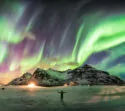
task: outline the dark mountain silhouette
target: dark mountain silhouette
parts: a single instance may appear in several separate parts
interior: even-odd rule
[[[109,73],[104,71],[98,70],[95,68],[91,66],[86,64],[86,65],[77,68],[73,70],[62,71],[58,71],[51,69],[45,70],[38,68],[35,71],[32,75],[28,73],[26,73],[22,76],[11,81],[9,84],[14,85],[25,85],[31,83],[29,82],[34,82],[36,84],[40,86],[50,86],[48,87],[55,86],[63,86],[64,84],[71,85],[124,85],[125,83],[125,81],[124,81],[117,77],[109,74]],[[29,76],[31,77],[26,77]]]
[[[15,79],[8,83],[8,84],[13,85],[23,85],[28,84],[29,80],[31,79],[32,75],[33,74],[27,72],[25,73],[20,77]]]
[[[71,77],[70,80],[76,81],[80,84],[83,84],[83,86],[86,82],[86,84],[95,85],[121,85],[125,84],[125,81],[124,81],[117,77],[109,74],[108,72],[104,71],[98,70],[95,68],[91,66],[86,64],[87,65],[82,66],[84,67],[79,67],[73,70],[68,73],[70,76]]]

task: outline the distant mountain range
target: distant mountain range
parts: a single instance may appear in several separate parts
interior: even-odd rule
[[[51,69],[45,70],[38,68],[37,68],[33,74],[27,73],[26,73],[22,76],[11,81],[8,85],[26,85],[30,83],[30,82],[34,82],[36,84],[40,86],[49,86],[47,87],[55,86],[72,85],[70,86],[77,85],[125,85],[125,81],[123,80],[122,80],[116,76],[111,75],[107,72],[99,70],[91,66],[86,64],[86,65],[77,68],[73,70],[69,70],[71,69],[64,71],[58,71]]]

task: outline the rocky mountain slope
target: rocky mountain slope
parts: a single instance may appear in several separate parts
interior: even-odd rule
[[[14,85],[25,85],[31,83],[29,82],[33,82],[38,85],[43,86],[50,86],[48,87],[55,86],[72,85],[124,85],[125,83],[125,81],[124,81],[119,78],[115,76],[110,75],[109,73],[104,71],[98,70],[89,65],[84,65],[83,67],[79,67],[73,70],[69,70],[61,72],[61,71],[52,70],[52,69],[45,70],[38,68],[35,71],[32,75],[30,73],[26,73],[22,76],[11,81],[9,84]]]
[[[98,70],[89,65],[85,65],[82,67],[80,67],[73,70],[69,72],[68,71],[68,75],[70,75],[70,80],[78,82],[79,84],[83,84],[84,86],[84,84],[97,85],[121,85],[125,84],[125,81],[124,81],[117,77],[109,74],[109,73],[104,71]]]

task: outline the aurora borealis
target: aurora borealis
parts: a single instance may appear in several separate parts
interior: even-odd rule
[[[0,51],[1,49],[0,58],[0,73],[1,77],[11,77],[16,74],[16,76],[28,71],[30,72],[38,67],[45,69],[52,68],[52,69],[61,70],[73,69],[82,65],[86,64],[90,64],[99,69],[108,71],[112,74],[124,77],[124,71],[125,41],[125,9],[120,7],[122,7],[124,3],[116,2],[118,5],[114,5],[108,2],[102,3],[98,1],[94,0],[86,1],[81,0],[75,1],[63,0],[65,1],[49,1],[45,2],[44,0],[39,3],[22,1],[16,1],[10,2],[6,0],[0,3],[1,4],[0,13]]]

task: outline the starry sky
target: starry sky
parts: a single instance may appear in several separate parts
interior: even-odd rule
[[[0,66],[0,77],[13,77],[21,75],[27,71],[31,72],[38,68],[48,69],[50,68],[63,71],[69,69],[73,69],[77,67],[81,66],[85,64],[90,64],[96,68],[110,72],[110,74],[120,76],[125,78],[124,72],[125,62],[125,7],[125,2],[121,0],[107,0],[103,1],[97,0],[41,0],[41,2],[21,0],[14,0],[10,2],[9,0],[4,0],[0,2]]]

